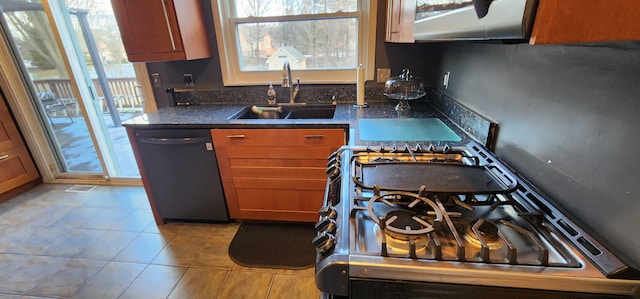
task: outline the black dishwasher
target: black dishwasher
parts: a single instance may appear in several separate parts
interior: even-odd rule
[[[143,175],[146,178],[157,213],[163,221],[180,220],[229,221],[228,212],[223,191],[210,131],[206,129],[153,129],[145,130],[139,129],[134,131]]]

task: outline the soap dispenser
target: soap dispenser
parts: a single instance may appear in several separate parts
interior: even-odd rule
[[[268,97],[267,104],[270,105],[275,105],[276,103],[276,92],[273,86],[271,81],[267,92],[267,99]]]

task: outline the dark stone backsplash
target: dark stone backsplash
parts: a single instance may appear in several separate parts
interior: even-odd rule
[[[497,137],[498,124],[463,105],[457,101],[433,89],[429,89],[427,93],[427,97],[430,104],[468,134],[476,138],[481,143],[490,150],[494,150]]]
[[[167,93],[169,103],[178,103],[201,104],[209,103],[224,104],[265,104],[267,101],[267,90],[268,86],[253,86],[251,87],[229,87],[222,89],[200,90],[185,90],[175,89],[173,101],[171,98],[171,93]],[[312,103],[317,104],[332,102],[332,98],[334,95],[338,103],[345,103],[356,102],[356,89],[355,85],[334,85],[330,86],[301,86],[296,102]],[[378,102],[389,101],[384,96],[383,91],[383,87],[365,87],[365,98],[367,102]],[[277,103],[289,103],[289,89],[277,86],[273,86],[277,93]]]

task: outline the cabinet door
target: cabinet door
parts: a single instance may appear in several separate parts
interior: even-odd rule
[[[38,178],[39,175],[34,165],[28,152],[24,146],[21,146],[10,150],[0,151],[0,194],[6,192]]]
[[[129,61],[152,61],[185,60],[209,57],[210,53],[204,21],[199,1],[195,0],[181,0],[174,4],[174,0],[112,0],[112,4]]]
[[[182,44],[179,33],[175,12],[171,1],[161,0],[138,0],[134,1],[120,0],[112,0],[112,3],[127,52],[131,54],[141,54],[155,52],[159,53],[164,52],[173,52],[182,50]]]
[[[640,40],[640,24],[637,20],[640,10],[640,0],[599,1],[567,0],[540,0],[538,6],[531,38],[529,44],[547,44],[593,42],[624,40]]]
[[[413,35],[413,31],[415,19],[416,0],[388,0],[387,3],[386,31],[385,40],[387,42],[402,43],[411,43],[415,42]]]
[[[23,141],[10,113],[1,96],[0,99],[0,202],[7,199],[26,189],[21,187],[25,187],[27,183],[34,182],[39,178],[39,174],[28,151],[24,145]]]
[[[0,151],[8,150],[23,145],[23,143],[19,133],[14,123],[8,110],[0,110]]]
[[[327,177],[325,173],[327,157],[345,143],[344,129],[217,129],[211,130],[228,206],[231,218],[242,219],[316,222],[318,217],[317,211],[322,205]]]

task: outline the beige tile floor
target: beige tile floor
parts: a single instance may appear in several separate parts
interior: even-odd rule
[[[256,268],[246,268],[236,264],[228,257],[227,249],[237,229],[238,224],[215,224],[171,223],[159,226],[155,224],[144,190],[140,187],[99,187],[88,193],[65,192],[71,185],[45,184],[0,204],[0,298],[223,298],[320,298],[313,279],[314,269],[291,270]]]

